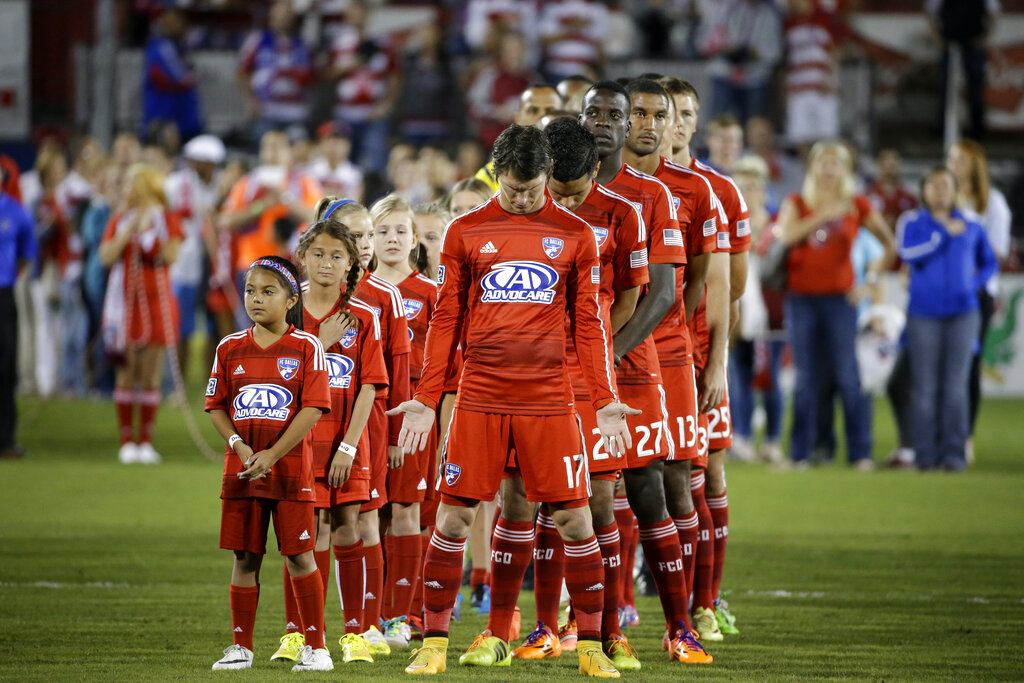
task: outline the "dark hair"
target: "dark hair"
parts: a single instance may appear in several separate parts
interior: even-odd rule
[[[553,176],[555,180],[565,183],[574,181],[582,177],[592,175],[598,163],[598,150],[594,136],[575,119],[561,118],[549,124],[544,131],[551,144],[553,160]]]
[[[286,311],[285,321],[299,330],[303,330],[303,305],[301,287],[296,291],[286,277],[277,270],[273,268],[261,265],[254,265],[249,268],[249,272],[257,268],[273,274],[286,291],[295,293],[298,298],[297,303]],[[299,280],[299,272],[297,268],[290,260],[275,255],[261,256],[257,261],[264,260],[269,260],[283,267],[290,273],[297,284]]]
[[[604,80],[593,84],[584,94],[584,101],[590,93],[602,90],[616,93],[623,96],[627,102],[627,111],[629,107],[630,94],[624,85],[616,81]]]
[[[546,135],[537,128],[530,126],[522,126],[513,124],[502,132],[495,141],[492,154],[494,165],[494,173],[496,177],[508,172],[520,180],[527,180],[549,173],[552,159],[551,147]]]
[[[921,202],[930,210],[931,207],[927,207],[924,197],[924,188],[926,183],[934,176],[940,174],[947,174],[953,180],[954,192],[958,191],[958,182],[955,174],[943,165],[939,164],[931,167],[921,178],[919,188],[919,194],[921,198]]]
[[[700,103],[699,95],[695,87],[689,81],[671,76],[664,76],[656,80],[671,96],[684,95],[689,95],[693,97],[696,103]]]
[[[635,80],[650,80],[657,81],[665,77],[663,74],[656,72],[645,72],[637,76]]]
[[[633,77],[618,77],[613,81],[625,87],[633,80]]]
[[[349,270],[345,279],[345,289],[341,296],[340,308],[345,308],[355,292],[360,280],[361,270],[355,239],[347,225],[332,218],[313,223],[300,237],[297,250],[298,257],[302,261],[317,236],[324,235],[342,242],[351,261]]]
[[[625,87],[631,98],[634,94],[649,94],[662,96],[671,104],[672,100],[663,86],[654,80],[645,78],[637,78],[631,80]]]

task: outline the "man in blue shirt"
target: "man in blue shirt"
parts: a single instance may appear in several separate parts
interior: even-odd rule
[[[153,132],[149,129],[155,123],[175,122],[182,139],[186,140],[202,132],[198,98],[196,73],[187,56],[183,39],[186,27],[185,18],[181,10],[169,7],[162,14],[157,24],[157,30],[146,45],[143,80],[143,105],[142,136],[147,137]]]
[[[17,344],[17,311],[15,303],[14,287],[19,275],[36,257],[38,250],[33,223],[28,214],[15,199],[6,193],[0,192],[0,459],[20,458],[24,453],[15,443],[16,413],[15,399]]]

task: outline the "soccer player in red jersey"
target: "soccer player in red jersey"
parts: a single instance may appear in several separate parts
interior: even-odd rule
[[[284,555],[306,642],[292,670],[333,670],[333,663],[323,641],[324,589],[313,553],[316,535],[314,474],[311,431],[321,415],[332,410],[327,362],[321,342],[313,335],[303,331],[302,300],[295,266],[279,257],[260,257],[245,274],[244,303],[254,327],[225,337],[219,344],[207,388],[205,408],[215,428],[227,442],[222,487],[221,547],[235,552],[230,592],[234,644],[224,651],[224,657],[213,665],[213,670],[251,668],[253,657],[252,638],[259,593],[258,575],[265,552],[268,526],[272,518],[280,551]]]
[[[688,265],[681,271],[682,286],[677,285],[673,308],[654,332],[659,360],[665,380],[670,418],[677,449],[666,463],[664,478],[668,510],[673,519],[683,559],[687,596],[693,579],[699,518],[695,513],[690,495],[690,462],[699,457],[700,437],[697,387],[693,346],[686,324],[702,294],[705,281],[710,275],[718,216],[717,205],[710,185],[699,175],[674,163],[659,153],[672,135],[673,105],[671,98],[658,83],[645,79],[635,79],[626,87],[630,94],[634,128],[626,147],[626,161],[656,176],[668,186],[678,207],[681,233],[685,236]],[[698,652],[684,662],[706,663]],[[662,646],[670,647],[667,637]]]
[[[703,175],[710,183],[719,202],[724,220],[719,224],[715,259],[727,258],[727,267],[715,269],[708,279],[706,301],[699,306],[691,321],[698,352],[697,356],[698,374],[702,382],[701,409],[707,419],[708,451],[705,472],[695,473],[691,484],[698,500],[703,499],[707,505],[698,505],[700,519],[700,537],[694,586],[694,616],[698,630],[709,640],[722,640],[722,626],[729,632],[738,633],[727,605],[719,605],[723,613],[719,616],[716,607],[728,533],[728,505],[724,468],[726,450],[731,444],[731,419],[727,392],[723,390],[717,403],[713,391],[724,381],[729,330],[738,319],[738,302],[746,286],[750,240],[749,212],[741,194],[732,179],[708,165],[698,161],[690,155],[689,142],[698,124],[699,97],[693,85],[679,79],[664,79],[672,91],[679,113],[674,155],[677,162]],[[742,129],[735,120],[717,119],[713,135],[742,137]]]
[[[345,632],[340,641],[343,662],[373,661],[361,636],[364,581],[358,519],[361,504],[369,499],[370,449],[365,429],[377,389],[387,387],[388,379],[381,349],[379,323],[374,312],[363,303],[351,300],[360,272],[355,239],[343,224],[330,220],[317,222],[301,235],[297,251],[310,280],[302,285],[304,330],[319,337],[326,351],[332,410],[315,425],[312,434],[318,517],[314,555],[326,593],[333,545],[338,587],[345,620]],[[278,651],[271,659],[293,659],[304,643],[297,616],[297,605],[289,586],[285,581],[286,634]]]
[[[408,647],[411,634],[409,624],[413,615],[410,610],[414,590],[422,584],[417,583],[422,555],[420,543],[420,505],[427,498],[436,449],[436,430],[426,450],[406,456],[403,467],[389,471],[388,493],[392,514],[389,528],[385,537],[385,553],[387,568],[382,612],[385,638],[391,647]],[[397,287],[401,293],[412,351],[409,357],[410,380],[414,387],[420,376],[426,335],[436,301],[437,288],[434,282],[424,277],[416,268],[415,260],[421,253],[412,208],[404,198],[391,194],[375,202],[370,211],[374,227],[374,249],[377,265],[374,275]]]
[[[554,200],[589,223],[597,237],[602,273],[598,299],[603,321],[614,335],[632,316],[641,287],[648,282],[645,226],[635,205],[595,183],[599,152],[593,135],[574,119],[562,118],[551,123],[544,129],[553,149],[554,163],[547,189]],[[642,408],[645,414],[626,420],[638,438],[637,447],[627,452],[625,458],[617,459],[605,452],[586,384],[572,345],[566,348],[577,411],[581,418],[591,480],[590,508],[604,566],[604,607],[601,630],[606,652],[619,670],[635,670],[641,667],[634,650],[622,638],[617,618],[620,592],[620,544],[613,503],[615,484],[620,468],[644,465],[660,452],[663,457],[668,452],[660,389],[657,385],[641,387],[622,399]],[[560,655],[560,642],[553,629],[557,622],[559,596],[564,571],[562,544],[546,511],[538,524],[538,537],[552,540],[545,549],[538,540],[535,584],[544,587],[537,590],[537,628],[512,655],[526,660]],[[533,510],[519,490],[502,501],[503,510],[524,509],[527,516]]]
[[[390,412],[405,415],[400,441],[409,452],[421,450],[429,438],[449,363],[462,339],[464,365],[446,448],[437,525],[430,543],[424,572],[425,644],[405,671],[412,674],[439,673],[445,669],[450,616],[460,584],[465,541],[479,501],[492,498],[498,488],[522,487],[528,500],[548,503],[570,559],[567,582],[579,622],[579,671],[591,676],[618,677],[618,672],[601,649],[602,576],[601,557],[588,506],[587,462],[566,368],[566,315],[608,453],[618,455],[633,444],[625,416],[639,412],[617,401],[608,342],[610,335],[600,314],[597,294],[602,276],[596,238],[589,225],[551,200],[545,189],[552,167],[551,147],[544,133],[532,127],[512,126],[497,138],[493,155],[501,190],[489,202],[451,222],[442,243],[438,301],[426,347],[423,371],[415,398]],[[515,602],[532,550],[534,521],[512,521],[503,513],[494,532],[490,626],[459,660],[464,665],[505,666],[512,660],[508,642]],[[503,472],[513,475],[502,483]]]

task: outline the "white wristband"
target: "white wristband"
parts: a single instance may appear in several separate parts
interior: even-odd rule
[[[228,446],[233,450],[236,443],[242,441],[243,441],[242,437],[237,434],[233,434],[228,440]]]
[[[344,442],[341,442],[337,450],[340,452],[353,458],[356,456],[357,451],[357,447],[348,444]]]

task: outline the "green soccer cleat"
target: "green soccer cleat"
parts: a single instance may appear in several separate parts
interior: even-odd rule
[[[700,640],[716,642],[725,639],[719,628],[716,616],[714,610],[710,608],[700,607],[696,607],[693,612],[691,622],[694,628],[700,635]]]
[[[281,645],[271,658],[271,661],[284,661],[297,662],[301,651],[305,644],[304,634],[301,632],[290,632],[281,637],[280,641]]]
[[[367,662],[372,663],[373,661],[366,642],[360,634],[356,633],[345,633],[339,640],[339,644],[341,648],[342,663],[361,662]]]
[[[739,635],[740,631],[735,625],[735,616],[732,614],[726,601],[721,599],[716,601],[715,610],[716,619],[721,633],[725,635]]]
[[[620,671],[637,671],[641,669],[641,664],[635,650],[628,642],[624,636],[617,634],[604,642],[604,651],[611,660],[614,667]]]
[[[509,666],[512,658],[512,652],[505,641],[493,636],[490,631],[486,630],[482,634],[478,635],[470,647],[459,659],[459,664],[467,666]]]
[[[391,654],[391,649],[384,637],[382,633],[378,630],[376,626],[371,626],[367,631],[362,634],[362,637],[366,643],[370,654],[374,656],[385,656]]]

